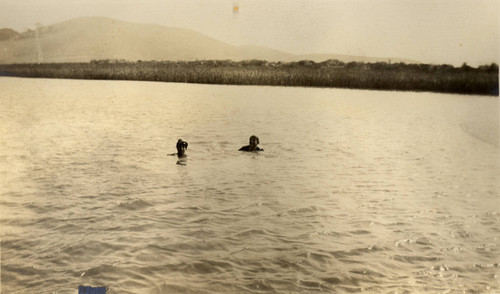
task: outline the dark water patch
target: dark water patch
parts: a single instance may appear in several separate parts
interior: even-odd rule
[[[367,277],[364,276],[364,274],[356,274],[358,273],[351,274],[345,273],[341,275],[340,276],[340,277],[329,278],[329,281],[332,282],[331,284],[335,285],[335,288],[341,288],[345,287],[349,288],[356,287],[354,288],[352,289],[358,289],[357,287],[360,287],[363,283],[367,282]]]
[[[139,199],[134,199],[126,202],[122,202],[118,205],[118,209],[123,210],[129,210],[133,211],[142,209],[153,206],[153,204],[145,200]]]
[[[62,210],[69,208],[65,205],[61,204],[57,205],[58,204],[52,204],[37,202],[32,202],[25,204],[25,208],[32,210],[32,211],[38,215],[44,215],[51,212]]]
[[[389,249],[376,246],[367,246],[369,247],[355,248],[356,249],[342,250],[329,252],[330,255],[336,258],[344,258],[342,259],[348,258],[354,256],[360,256],[366,254],[370,254],[375,252],[386,251]]]
[[[394,189],[372,189],[371,191],[376,192],[391,193],[395,193],[398,191]],[[388,201],[394,201],[394,198],[387,198],[385,199],[381,200],[385,202]]]
[[[183,228],[186,223],[186,218],[187,218],[184,214],[174,211],[169,211],[169,213],[164,216],[156,216],[156,218],[150,221],[154,224],[155,224],[155,228]]]
[[[128,228],[122,225],[116,224],[111,224],[102,228],[102,231],[106,232],[110,232],[110,233],[114,232],[127,231],[128,229]]]
[[[123,287],[123,276],[126,276],[130,282],[139,282],[142,284],[139,289],[144,289],[151,284],[150,280],[155,276],[150,273],[148,274],[144,269],[133,264],[128,264],[126,265],[115,265],[117,266],[112,265],[110,269],[107,265],[106,267],[110,272],[104,272],[103,278],[107,278],[115,280],[119,282],[120,287]],[[134,287],[128,287],[129,289]],[[127,287],[124,288],[127,289]]]
[[[419,245],[432,245],[432,243],[433,243],[431,239],[424,237],[420,237],[416,239],[415,243]]]
[[[66,278],[50,278],[46,279],[42,279],[38,285],[39,286],[29,288],[34,292],[43,294],[50,293],[70,293],[75,291],[75,285],[79,284],[75,281],[71,282]],[[62,276],[65,273],[61,273]],[[24,291],[20,293],[25,293]]]
[[[11,194],[17,194],[15,193],[5,193],[2,195],[2,199],[0,199],[0,204],[1,206],[6,208],[9,207],[17,207],[22,206],[22,203],[17,202],[13,201],[9,201],[5,199],[11,196],[16,197],[18,197]],[[9,194],[11,195],[6,195]]]
[[[404,289],[409,286],[405,285],[402,285],[400,286],[389,286],[383,289],[385,291],[380,291],[380,293],[395,294],[413,294],[418,292],[416,292],[408,289]],[[437,293],[439,292],[431,291],[429,292],[425,291],[421,293]],[[442,294],[446,294],[446,292],[442,292]],[[417,291],[420,292],[422,291]]]
[[[489,258],[493,259],[498,257],[498,250],[494,247],[497,245],[493,244],[485,244],[483,245],[478,246],[473,250],[477,253],[482,257],[485,258]]]
[[[316,253],[312,252],[314,253],[309,253],[305,254],[305,257],[319,264],[320,265],[327,265],[331,263],[333,259],[332,259],[331,255],[324,253],[326,254],[320,253]]]
[[[100,195],[84,195],[80,196],[77,196],[81,199],[88,199],[92,200],[96,199],[100,197]]]
[[[53,189],[60,193],[65,192],[67,190],[69,190],[73,188],[73,186],[69,184],[58,184],[60,185],[55,185],[54,184]]]
[[[40,245],[42,241],[38,239],[38,240],[27,238],[21,237],[23,238],[16,238],[2,239],[0,244],[1,246],[2,254],[6,254],[7,250],[12,250],[16,252],[20,253],[24,251],[30,252],[33,248],[35,248]],[[4,255],[1,257],[8,257],[8,255]]]
[[[411,256],[395,255],[394,258],[395,261],[404,262],[402,263],[418,264],[421,262],[435,262],[441,260],[441,258],[437,257],[416,256],[416,255]]]
[[[15,228],[24,228],[28,226],[32,226],[35,220],[31,219],[23,219],[19,217],[13,217],[11,218],[4,218],[0,219],[0,223],[2,228],[4,229],[8,227],[9,226],[11,226]],[[2,234],[8,232],[6,231],[1,233],[0,236],[4,235]]]
[[[60,232],[65,234],[68,233],[72,233],[76,232],[81,231],[83,227],[80,225],[69,223],[66,223],[62,224],[53,228],[53,231],[56,232]]]
[[[180,251],[180,248],[175,248],[175,247],[170,245],[170,244],[163,246],[156,244],[148,244],[144,247],[138,248],[132,248],[129,253],[134,253],[143,252],[152,254],[156,255],[163,254],[171,254],[173,255]]]
[[[52,289],[62,288],[63,284],[67,284],[68,279],[56,278],[48,278],[53,271],[52,269],[42,269],[38,266],[32,266],[24,268],[17,266],[4,265],[2,268],[2,293],[52,293]]]
[[[195,238],[185,242],[177,242],[169,244],[169,249],[181,252],[186,255],[191,256],[198,256],[200,252],[223,252],[230,253],[227,250],[227,244],[223,243],[219,240],[204,240],[200,238]]]
[[[343,292],[348,293],[361,293],[363,292],[363,288],[359,287],[342,286],[338,286],[338,289]]]
[[[327,232],[318,232],[319,235],[324,235],[329,236],[333,238],[339,239],[344,238],[351,236],[351,234],[347,232],[335,231],[331,231]]]
[[[275,292],[275,290],[272,286],[269,281],[264,279],[263,279],[252,281],[248,283],[243,284],[245,285],[244,286],[248,291],[260,293],[266,293]]]
[[[128,194],[126,191],[121,192],[107,191],[105,192],[100,192],[98,195],[98,199],[101,201],[105,201],[111,199],[112,199],[120,197],[125,196]]]
[[[134,232],[138,232],[143,233],[147,232],[152,229],[152,225],[154,224],[146,223],[144,224],[139,224],[129,225],[127,228],[123,227],[123,230],[129,232],[129,233]]]
[[[358,230],[354,231],[350,231],[351,234],[356,235],[362,235],[371,234],[371,232],[366,230]]]
[[[304,261],[303,260],[299,258],[294,259],[290,259],[280,256],[282,257],[274,258],[273,261],[273,267],[268,269],[268,271],[272,272],[276,272],[280,269],[288,271],[291,271],[305,275],[310,275],[313,268],[307,264],[302,262]],[[258,272],[261,269],[257,268]],[[274,267],[278,265],[278,268]]]
[[[140,279],[135,279],[129,278],[131,279],[126,279],[124,280],[112,287],[109,287],[109,291],[105,293],[115,294],[113,293],[127,294],[144,293],[144,289],[147,289],[151,287],[151,283],[149,281],[145,281]],[[105,283],[104,279],[103,282]]]
[[[497,224],[497,221],[491,220],[487,220],[485,221],[481,221],[480,224],[484,226],[493,226]]]
[[[123,246],[106,242],[96,240],[82,239],[80,243],[72,245],[68,245],[60,249],[60,254],[64,254],[67,258],[76,262],[86,261],[88,259],[96,259],[102,256],[115,253],[123,250]]]
[[[60,255],[56,253],[53,253],[56,255],[46,257],[46,261],[51,264],[51,266],[57,267],[59,268],[63,268],[67,267],[71,265],[70,261],[65,258],[65,255]]]
[[[97,277],[98,278],[103,278],[105,277],[108,281],[109,282],[117,280],[123,270],[116,266],[111,264],[100,264],[100,265],[89,268],[85,270],[78,271],[75,276],[84,277],[85,277],[85,279]],[[138,275],[138,279],[139,278],[145,279],[145,277],[140,275]]]
[[[342,280],[340,278],[336,277],[324,277],[319,279],[323,280],[322,281],[328,284],[334,285],[338,285],[342,283]]]
[[[194,219],[188,220],[186,220],[186,222],[191,223],[198,224],[205,223],[209,222],[212,218],[207,216],[199,216]]]
[[[19,279],[24,280],[27,276],[32,277],[40,276],[43,274],[42,273],[38,267],[34,266],[24,266],[9,264],[4,262],[2,265],[2,280],[4,280],[4,274],[9,275],[10,275],[15,279]]]
[[[204,211],[211,210],[207,207],[199,206],[182,206],[177,208],[177,209],[191,211],[199,212],[200,211]]]
[[[312,259],[305,257],[298,256],[297,258],[296,265],[301,268],[302,271],[310,273],[314,272],[319,271],[323,268],[335,264],[332,259],[332,263],[328,262],[322,263]],[[339,264],[341,263],[336,263]]]
[[[297,279],[286,279],[283,275],[279,274],[273,274],[271,275],[265,275],[265,279],[268,285],[272,287],[275,291],[252,291],[252,293],[298,293],[303,291],[298,283]],[[259,277],[261,280],[262,278],[260,275]]]
[[[218,235],[214,230],[200,229],[196,229],[198,230],[191,230],[184,233],[182,234],[185,236],[187,236],[199,239],[205,239],[212,238]]]
[[[474,264],[469,264],[465,267],[469,270],[467,271],[480,272],[487,270],[494,270],[496,271],[499,267],[500,269],[499,263],[488,263],[484,264],[476,263],[472,263]]]
[[[87,209],[83,209],[84,212],[86,211],[87,213],[82,213],[79,212],[78,214],[69,212],[68,215],[74,215],[74,217],[68,217],[64,216],[63,221],[68,222],[74,222],[78,223],[80,222],[82,223],[87,222],[91,223],[96,220],[100,221],[104,220],[108,217],[106,215],[102,215],[102,217],[99,213],[95,214],[90,214]],[[99,209],[95,208],[94,211],[95,212]],[[93,210],[91,209],[90,209],[91,212]]]
[[[488,228],[488,230],[494,233],[498,233],[500,232],[500,228],[495,226]]]
[[[365,277],[369,277],[373,279],[371,280],[375,282],[375,281],[380,280],[386,278],[386,275],[380,272],[379,272],[366,268],[362,269],[358,269],[350,270],[349,272],[354,274],[361,275]]]
[[[234,236],[241,237],[246,237],[258,235],[259,236],[267,236],[268,234],[268,232],[266,230],[262,229],[249,229],[241,232],[235,233]]]
[[[89,166],[92,164],[88,161],[87,160],[83,161],[74,161],[68,164],[71,166],[80,167],[85,166]]]
[[[243,276],[247,278],[249,277],[253,277],[257,274],[265,274],[271,276],[277,272],[278,272],[277,268],[270,266],[277,261],[271,259],[266,260],[260,259],[258,260],[254,258],[254,252],[246,253],[236,257],[231,257],[230,261],[233,266],[233,270],[239,272]],[[278,261],[281,260],[279,257]]]
[[[324,289],[325,288],[321,283],[321,282],[309,280],[300,280],[298,283],[300,288],[304,291],[320,291]]]
[[[219,274],[224,272],[233,268],[231,264],[227,262],[221,262],[210,260],[202,260],[195,261],[189,262],[183,262],[176,264],[171,264],[167,266],[173,271],[182,273],[187,274],[196,275]]]
[[[467,239],[473,237],[474,234],[472,232],[465,230],[457,230],[459,231],[452,232],[452,236],[457,237],[461,239]]]
[[[313,213],[321,210],[321,211],[325,210],[321,208],[313,205],[310,206],[298,208],[291,210],[288,211],[288,213],[293,215],[296,214],[302,214]]]

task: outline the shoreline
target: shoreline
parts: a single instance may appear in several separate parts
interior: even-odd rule
[[[461,68],[448,65],[369,63],[343,63],[334,59],[319,63],[308,61],[291,62],[287,63],[252,60],[238,62],[225,60],[192,61],[132,62],[102,60],[85,63],[6,64],[0,64],[0,76],[66,79],[123,80],[169,82],[207,84],[234,85],[288,86],[376,90],[427,92],[498,96],[498,66],[494,64],[473,68],[464,64]]]

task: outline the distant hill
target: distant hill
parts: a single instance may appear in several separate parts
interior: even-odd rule
[[[8,40],[17,38],[20,34],[12,29],[4,28],[5,29],[0,29],[0,41]]]
[[[101,17],[87,17],[74,19],[28,31],[20,33],[8,28],[0,29],[0,63],[35,63],[40,61],[46,63],[73,62],[88,62],[92,60],[112,59],[129,61],[170,60],[176,61],[181,60],[227,59],[236,60],[261,59],[271,61],[281,61],[285,62],[303,60],[323,61],[329,59],[337,59],[344,62],[357,61],[366,62],[389,61],[389,58],[378,58],[344,55],[324,54],[296,55],[268,48],[256,46],[235,46],[214,39],[192,30],[177,28],[166,27],[158,25],[132,23]],[[390,62],[419,63],[412,60],[390,58]]]

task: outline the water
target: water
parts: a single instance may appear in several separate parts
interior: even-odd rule
[[[78,285],[107,286],[110,293],[320,293],[499,293],[499,188],[499,97],[301,88],[225,86],[112,81],[89,81],[0,78],[0,187],[1,293],[76,293]],[[250,154],[236,151],[254,134],[259,136],[264,153]],[[185,164],[178,165],[174,147],[179,137],[189,142]]]

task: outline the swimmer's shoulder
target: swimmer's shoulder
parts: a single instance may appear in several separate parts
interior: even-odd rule
[[[240,151],[253,152],[249,150],[250,146],[249,145],[241,147],[238,151]],[[258,147],[257,146],[255,150],[252,151],[264,151],[264,149]]]

